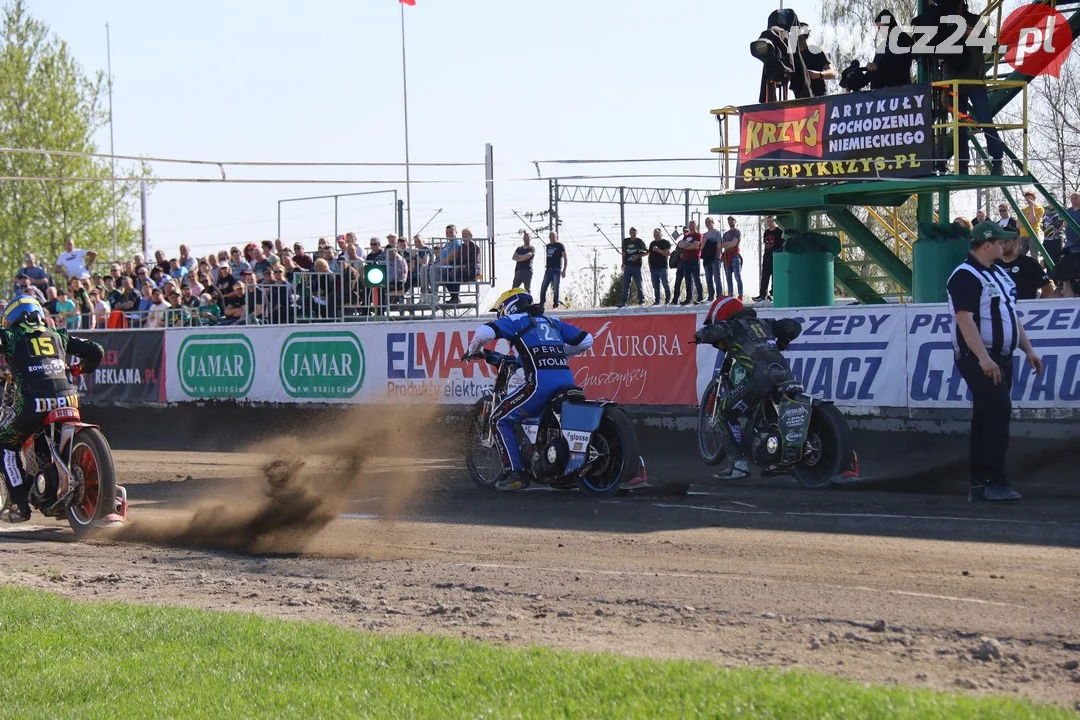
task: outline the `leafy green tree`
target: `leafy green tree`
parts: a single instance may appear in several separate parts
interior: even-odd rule
[[[42,178],[38,179],[0,180],[0,287],[5,291],[27,252],[35,252],[41,265],[52,271],[68,235],[79,248],[97,251],[100,265],[113,257],[112,217],[113,188],[108,160],[85,156],[98,151],[93,136],[108,120],[102,106],[108,89],[102,72],[89,77],[71,55],[68,46],[28,13],[25,0],[13,0],[3,8],[3,31],[0,37],[0,149],[66,151],[73,155],[0,150],[0,178]],[[139,242],[139,226],[133,219],[138,190],[138,182],[117,182],[115,186],[117,209],[117,256],[129,258]],[[147,174],[147,168],[118,168],[117,175]]]

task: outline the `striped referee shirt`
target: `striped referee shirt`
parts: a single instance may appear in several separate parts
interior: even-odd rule
[[[983,342],[991,355],[1013,355],[1019,342],[1019,322],[1015,312],[1016,296],[1016,286],[1006,270],[995,264],[988,268],[980,264],[973,256],[969,257],[952,272],[947,284],[950,310],[954,317],[958,310],[971,312]],[[958,326],[954,330],[953,346],[957,355],[971,351]]]

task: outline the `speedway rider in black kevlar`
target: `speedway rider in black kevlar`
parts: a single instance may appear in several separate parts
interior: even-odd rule
[[[798,387],[781,352],[802,333],[801,323],[791,318],[775,320],[758,318],[755,309],[745,308],[739,298],[721,297],[712,304],[701,329],[695,333],[694,342],[711,345],[728,354],[724,362],[732,364],[719,399],[721,403],[720,413],[728,428],[730,464],[728,469],[715,476],[721,479],[739,479],[749,475],[749,465],[744,452],[744,440],[740,418],[767,396],[778,383],[789,383],[792,388]]]
[[[588,350],[593,345],[593,335],[561,320],[544,316],[542,305],[534,303],[533,297],[520,287],[502,293],[491,310],[499,315],[496,320],[480,326],[475,332],[468,351],[469,355],[475,354],[490,340],[506,339],[516,352],[518,362],[524,370],[525,383],[504,398],[492,412],[491,421],[495,428],[494,437],[503,458],[504,469],[495,484],[496,489],[507,491],[519,490],[529,486],[530,478],[524,467],[514,428],[522,419],[539,416],[545,410],[553,397],[561,391],[576,387],[573,374],[569,367],[568,357]]]
[[[19,523],[29,519],[31,512],[28,501],[30,489],[23,476],[20,448],[24,441],[38,431],[49,412],[64,407],[78,407],[78,394],[68,377],[68,353],[81,358],[81,363],[72,371],[85,373],[94,372],[103,357],[103,349],[97,343],[69,336],[65,330],[53,330],[47,327],[45,311],[36,300],[27,296],[18,296],[8,305],[3,314],[3,327],[0,331],[0,352],[6,361],[16,386],[13,418],[10,424],[0,427],[0,449],[3,455],[3,471],[8,497],[8,506],[0,509],[0,521]]]

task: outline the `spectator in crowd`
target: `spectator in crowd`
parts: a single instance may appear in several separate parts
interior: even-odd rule
[[[246,303],[245,310],[245,323],[250,325],[253,324],[259,324],[263,315],[264,299],[264,294],[263,289],[258,286],[256,277],[254,273],[249,271],[241,274],[241,280],[244,286]],[[261,249],[257,248],[256,249],[261,255]]]
[[[248,243],[243,247],[242,254],[243,260],[249,264],[254,271],[255,255],[255,250],[259,247],[254,243]],[[322,242],[325,242],[324,238]]]
[[[712,217],[707,217],[705,221],[706,231],[703,235],[703,242],[701,252],[701,260],[705,275],[705,284],[710,303],[719,295],[724,295],[724,288],[720,272],[720,261],[719,256],[721,233],[715,227],[715,223]]]
[[[109,276],[113,282],[113,287],[119,287],[119,282],[121,277],[124,273],[122,271],[122,267],[120,263],[115,262],[110,265]]]
[[[146,264],[144,255],[141,253],[136,253],[133,257],[133,265],[137,268]]]
[[[200,325],[207,326],[216,325],[221,322],[222,316],[222,312],[219,306],[209,293],[204,293],[199,297],[200,303],[197,317]]]
[[[57,309],[58,295],[55,287],[50,286],[45,289],[45,300],[42,306],[48,316],[53,316],[57,315]]]
[[[186,287],[190,288],[194,297],[197,301],[199,295],[203,292],[204,288],[200,278],[197,268],[196,270],[187,274],[181,282],[181,288]]]
[[[251,269],[254,273],[256,278],[261,277],[265,270],[269,269],[273,263],[264,255],[261,247],[255,246],[251,249],[252,261],[250,264]],[[244,276],[243,270],[240,277]]]
[[[239,274],[234,276],[230,264],[220,265],[218,269],[218,276],[215,281],[216,286],[223,295],[231,293],[233,288],[238,280]],[[241,272],[251,272],[249,269]]]
[[[126,313],[135,311],[140,299],[139,293],[134,289],[130,278],[124,275],[120,280],[120,286],[111,292],[106,299],[110,307],[114,311],[118,311]]]
[[[234,246],[230,249],[228,266],[229,266],[231,273],[234,278],[239,278],[242,272],[246,270],[252,270],[252,266],[245,260],[241,254],[240,249]],[[219,261],[219,268],[225,265]]]
[[[118,290],[118,286],[111,275],[107,275],[100,278],[95,284],[95,286],[102,290],[102,295],[107,301],[114,291]]]
[[[146,323],[145,327],[155,329],[162,329],[167,326],[168,314],[171,306],[165,302],[163,292],[161,288],[154,288],[152,292],[152,302],[147,314]]]
[[[432,251],[424,242],[421,236],[418,234],[413,237],[413,246],[408,255],[410,270],[411,285],[420,287],[422,293],[427,293],[431,291],[431,267]]]
[[[150,270],[144,265],[136,268],[133,276],[135,280],[135,284],[141,288],[141,285],[151,281],[150,278]]]
[[[532,263],[535,256],[535,249],[531,244],[531,237],[529,230],[522,230],[522,243],[514,253],[512,261],[516,262],[512,288],[522,287],[531,295],[532,269]]]
[[[153,291],[155,287],[151,282],[147,281],[140,286],[140,298],[135,308],[135,313],[140,319],[140,324],[145,326],[150,308],[153,306]]]
[[[163,274],[168,275],[171,266],[163,250],[159,249],[155,251],[155,263],[156,267],[160,268]]]
[[[274,243],[268,239],[261,242],[261,252],[266,261],[272,265],[280,262],[280,260],[274,253]],[[344,236],[341,236],[341,244],[344,245]]]
[[[230,292],[224,296],[224,306],[223,313],[224,317],[220,324],[224,325],[243,324],[246,316],[245,312],[247,305],[247,300],[245,294],[245,285],[241,282],[234,282]]]
[[[386,264],[388,287],[389,293],[393,296],[400,296],[408,287],[408,265],[406,261],[399,253],[396,246],[387,246],[386,253]]]
[[[741,233],[736,226],[736,218],[729,216],[727,220],[729,229],[724,233],[721,246],[722,250],[722,259],[726,273],[729,295],[742,300],[744,295],[744,288],[741,273],[743,262],[740,249],[741,241]]]
[[[280,264],[275,264],[270,271],[270,276],[263,291],[265,299],[265,307],[264,316],[267,322],[273,324],[291,323],[295,321],[292,287],[286,279],[284,267]]]
[[[197,267],[197,260],[191,256],[189,247],[185,244],[181,244],[179,247],[179,265],[184,269],[185,274],[193,272]]]
[[[69,295],[65,289],[61,287],[57,291],[57,300],[55,312],[60,319],[62,326],[68,330],[78,330],[80,326],[80,319],[74,301],[70,299]]]
[[[194,324],[195,314],[195,310],[200,305],[198,296],[193,291],[189,285],[183,285],[181,289],[179,304],[184,311],[184,325],[189,326]]]
[[[950,309],[955,318],[954,361],[971,394],[973,408],[969,449],[970,482],[969,501],[1016,501],[1021,495],[1010,488],[1005,473],[1005,462],[1009,439],[1013,355],[1018,347],[1024,352],[1036,375],[1040,375],[1043,369],[1041,360],[1033,348],[1015,311],[1015,289],[1008,273],[995,262],[1001,258],[1005,240],[1015,241],[1015,234],[992,222],[986,222],[974,227],[969,258],[954,270],[947,283]]]
[[[556,232],[551,231],[548,237],[548,243],[545,247],[545,273],[541,284],[540,301],[541,306],[546,305],[547,293],[549,286],[553,289],[553,308],[560,308],[559,291],[561,279],[565,278],[568,261],[564,245],[560,243]]]
[[[93,319],[92,328],[103,329],[108,327],[108,319],[111,312],[111,309],[107,301],[103,298],[100,290],[94,288],[89,293],[91,302],[93,309]]]
[[[808,41],[810,30],[808,23],[800,23],[798,42],[798,49],[805,65],[810,83],[809,88],[803,87],[801,78],[797,73],[792,79],[792,92],[796,98],[822,97],[827,94],[826,80],[837,78],[837,73],[826,54],[819,48],[810,48]]]
[[[700,258],[702,243],[702,236],[697,227],[696,221],[691,220],[685,229],[683,237],[678,244],[680,255],[679,263],[686,290],[686,299],[679,304],[683,306],[702,302],[703,292],[700,274]],[[672,303],[676,303],[679,299],[681,288],[677,275]]]
[[[81,319],[80,329],[87,330],[92,329],[93,325],[93,304],[89,294],[88,288],[80,278],[71,277],[68,282],[69,293],[71,298],[75,303]]]
[[[970,233],[974,227],[972,223],[966,218],[962,217],[956,217],[953,222],[961,227]]]
[[[772,298],[772,289],[774,254],[783,251],[784,242],[783,229],[777,225],[773,216],[768,216],[765,221],[766,228],[763,233],[762,242],[763,249],[759,290],[759,294],[753,301],[760,302]]]
[[[984,209],[980,208],[977,211],[976,216],[970,220],[969,224],[971,228],[988,219],[987,213]]]
[[[1016,300],[1029,300],[1037,297],[1048,298],[1053,297],[1055,289],[1054,284],[1038,261],[1029,255],[1025,255],[1020,252],[1020,239],[1014,234],[1010,233],[1010,237],[1004,241],[1001,256],[995,263],[1007,272],[1015,286]]]
[[[187,274],[187,270],[181,266],[178,258],[173,258],[169,260],[170,268],[168,272],[168,276],[180,283]]]
[[[661,304],[661,296],[660,287],[663,286],[663,303],[668,304],[671,299],[671,294],[668,275],[668,259],[671,253],[671,243],[664,237],[660,228],[655,228],[653,232],[653,238],[648,248],[648,260],[652,285],[654,292],[654,306]]]
[[[479,246],[475,241],[471,229],[463,228],[461,232],[461,244],[454,258],[454,262],[457,272],[457,278],[465,282],[475,282],[480,279],[481,267],[481,254]]]
[[[72,239],[69,235],[65,240],[65,252],[59,256],[56,265],[63,275],[68,278],[86,279],[91,277],[90,268],[97,256],[97,252],[85,250],[76,249]]]
[[[311,270],[313,263],[313,258],[305,252],[302,243],[296,242],[293,247],[293,262],[301,269],[307,271]]]
[[[998,208],[999,216],[998,223],[1000,227],[1010,232],[1018,232],[1016,219],[1010,215],[1008,206],[1004,203],[1001,203]]]
[[[1045,210],[1042,206],[1037,205],[1037,196],[1034,190],[1029,189],[1024,193],[1025,205],[1020,210],[1035,233],[1035,237],[1039,238]],[[1027,255],[1030,251],[1032,237],[1028,232],[1025,223],[1018,223],[1019,238],[1023,254]]]
[[[15,277],[17,281],[23,278],[28,278],[31,284],[44,294],[46,288],[52,285],[52,281],[45,269],[37,265],[35,255],[31,253],[27,253],[24,258],[24,265],[20,268]]]
[[[19,279],[16,294],[32,297],[40,303],[44,303],[46,299],[45,295],[36,287],[34,286],[29,278],[25,276]]]
[[[1070,252],[1080,249],[1080,233],[1069,223],[1065,223],[1065,241],[1064,252]],[[1080,192],[1073,192],[1070,198],[1070,207],[1065,209],[1065,213],[1078,225],[1080,225]]]
[[[434,268],[435,276],[445,287],[452,300],[458,294],[459,286],[453,283],[448,283],[447,280],[452,280],[453,272],[453,259],[460,245],[460,240],[457,236],[457,229],[455,225],[451,224],[445,227],[445,241],[439,251],[439,258]]]
[[[153,265],[150,270],[150,280],[158,287],[163,287],[166,281],[170,279],[168,275],[162,271],[162,269],[156,265]]]
[[[328,262],[323,257],[314,261],[313,271],[317,276],[312,278],[308,288],[310,295],[308,308],[312,316],[319,318],[328,318],[337,317],[338,299],[339,289],[336,282],[336,276],[331,274]],[[379,240],[375,239],[377,245]]]
[[[642,260],[648,253],[648,249],[642,239],[638,237],[636,228],[631,227],[629,231],[629,237],[622,239],[623,272],[622,281],[622,290],[619,308],[627,306],[631,290],[631,284],[636,284],[638,301],[639,305],[645,305],[642,276]]]

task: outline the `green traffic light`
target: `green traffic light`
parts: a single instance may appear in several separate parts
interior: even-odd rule
[[[377,265],[370,265],[365,270],[365,282],[369,285],[381,285],[386,279],[385,269]]]

